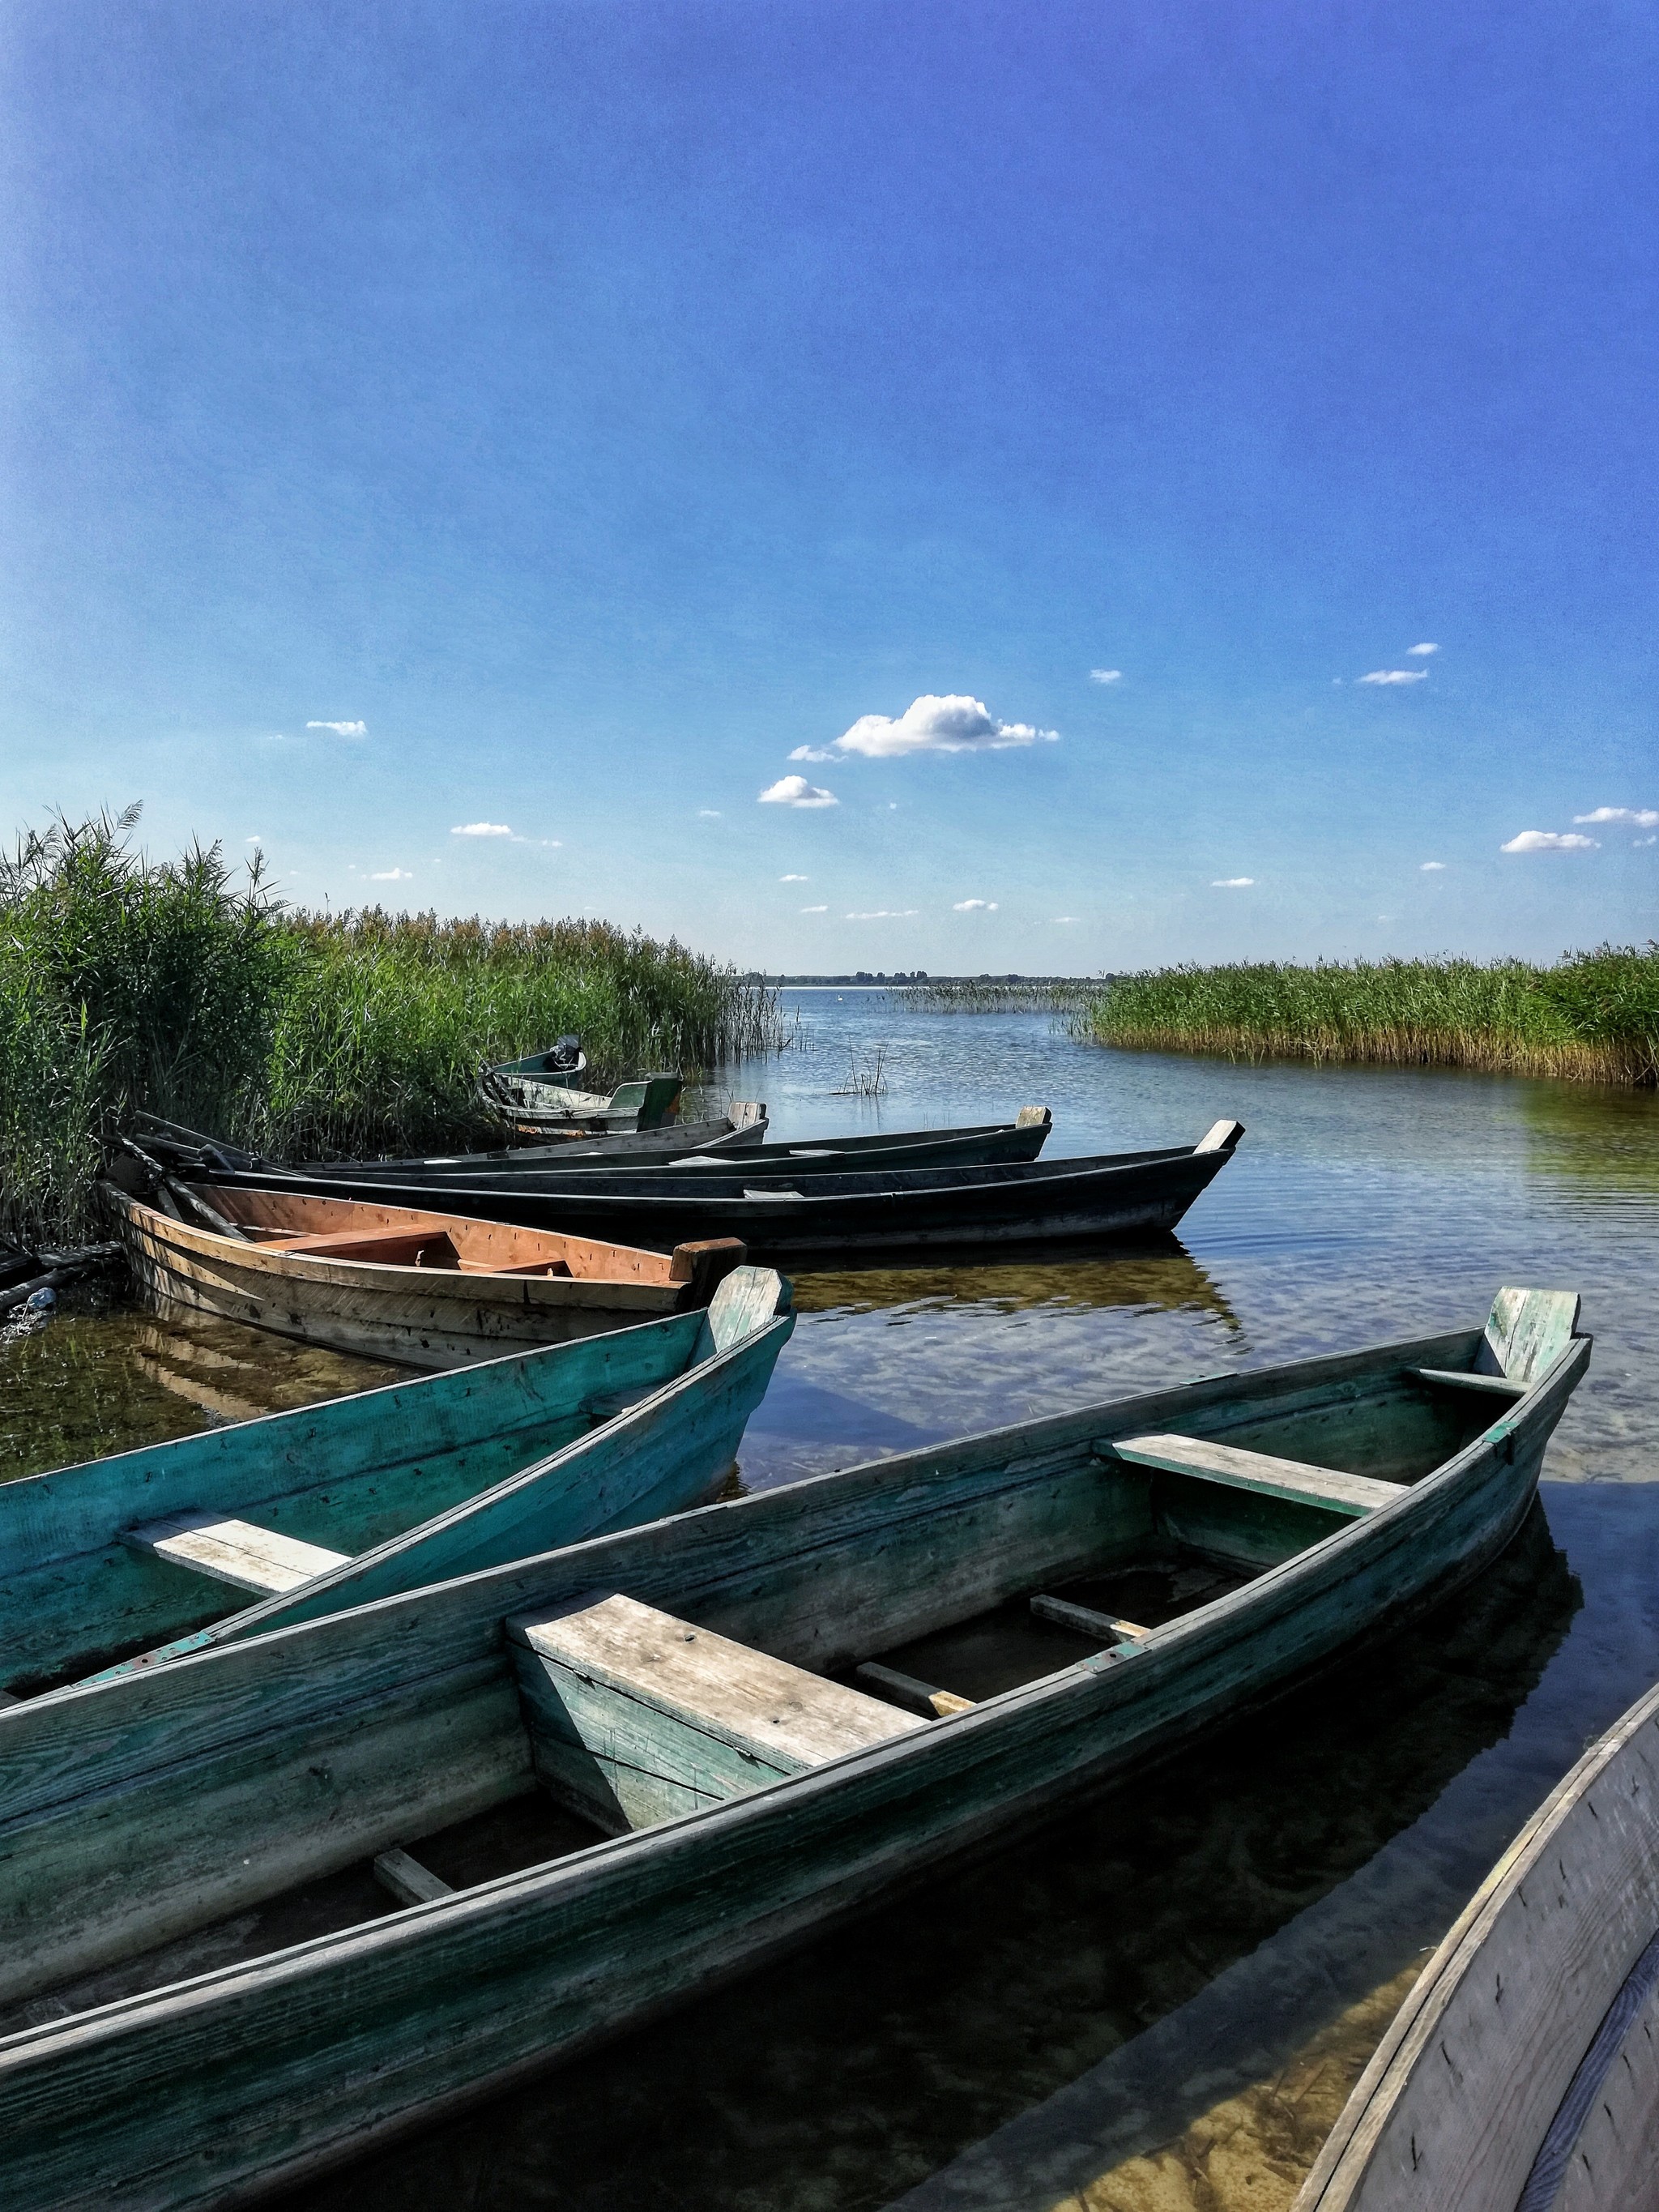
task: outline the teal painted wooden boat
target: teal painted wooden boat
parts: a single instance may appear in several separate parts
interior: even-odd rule
[[[1354,1644],[1408,1620],[1497,1555],[1528,1513],[1546,1443],[1590,1355],[1571,1295],[1502,1291],[1486,1326],[1119,1400],[708,1508],[0,1711],[0,2168],[9,2199],[39,2212],[219,2205],[297,2179],[605,2036],[873,1898],[888,1885],[1221,1723]]]
[[[704,1500],[725,1476],[793,1326],[789,1285],[769,1270],[741,1267],[721,1282],[708,1308],[0,1485],[0,1587],[7,1593],[0,1686],[16,1697],[118,1663],[131,1668],[177,1651],[212,1646],[684,1509]]]

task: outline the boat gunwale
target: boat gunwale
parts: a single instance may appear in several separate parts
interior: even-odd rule
[[[1589,1361],[1593,1339],[1577,1334],[1528,1391],[1461,1449],[1376,1512],[1341,1525],[1237,1589],[1153,1631],[1146,1642],[1121,1658],[1098,1653],[1000,1693],[923,1730],[841,1755],[804,1772],[781,1778],[738,1797],[591,1844],[568,1856],[537,1863],[369,1923],[311,1937],[250,1960],[238,1961],[0,2037],[0,2076],[21,2065],[44,2041],[78,2046],[125,2032],[126,2023],[149,2012],[161,2027],[240,1985],[250,2001],[280,1980],[303,1982],[325,1954],[344,1963],[418,1941],[438,1914],[457,1929],[473,1918],[492,1917],[527,1891],[544,1899],[599,1881],[619,1852],[640,1855],[690,1849],[712,1823],[724,1828],[767,1820],[786,1792],[791,1802],[839,1786],[853,1774],[878,1774],[890,1765],[908,1765],[928,1746],[966,1745],[1031,1708],[1074,1697],[1085,1687],[1123,1680],[1130,1695],[1152,1662],[1203,1634],[1243,1627],[1340,1552],[1376,1549],[1375,1529],[1393,1536],[1405,1521],[1419,1519],[1498,1455],[1522,1430],[1536,1430],[1549,1410],[1565,1404]],[[180,1657],[139,1680],[154,1686],[170,1677],[176,1686],[197,1666],[254,1664],[280,1640],[342,1624],[362,1623],[378,1613],[535,1568],[535,1559],[455,1577],[427,1591],[398,1594],[327,1616]],[[1199,1381],[1238,1382],[1347,1366],[1360,1371],[1366,1358],[1385,1372],[1412,1364],[1399,1356],[1468,1329],[1356,1353],[1328,1355]],[[118,1689],[131,1695],[131,1677],[125,1682],[78,1684],[0,1713],[0,1736],[34,1712]],[[1102,1413],[1176,1395],[1173,1390],[1106,1401],[1074,1415],[1050,1416],[1048,1424],[1070,1423],[1080,1446]],[[811,1476],[756,1497],[778,1498],[892,1463],[872,1461],[863,1467]],[[538,1557],[570,1559],[617,1538],[603,1534]],[[703,1516],[740,1510],[746,1500],[703,1507],[676,1517],[680,1527]],[[962,1441],[988,1447],[995,1437],[1029,1432],[1028,1423]],[[88,1800],[84,1792],[38,1809],[49,1817]],[[360,1703],[381,1702],[386,1692],[379,1687]],[[621,1533],[638,1536],[661,1522]],[[434,1674],[457,1671],[453,1659]]]

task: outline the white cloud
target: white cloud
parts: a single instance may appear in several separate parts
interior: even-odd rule
[[[1211,888],[1242,888],[1253,886],[1255,879],[1245,877],[1212,880]]]
[[[478,838],[512,837],[514,834],[509,826],[483,821],[452,827],[451,836]]]
[[[778,878],[781,883],[805,883],[810,881],[810,878],[805,874],[799,873],[787,873]]]
[[[911,918],[918,913],[918,909],[884,910],[850,912],[844,917],[848,920],[858,921],[878,919]]]
[[[1078,918],[1070,916],[1052,917],[1053,924],[1057,925],[1065,925],[1075,923]]]
[[[924,750],[952,752],[1018,747],[1059,738],[1057,732],[1042,730],[1027,724],[1002,722],[992,717],[982,702],[966,695],[922,695],[897,719],[878,714],[863,715],[835,743],[837,753],[889,758]]]
[[[1573,817],[1576,823],[1623,823],[1643,829],[1659,828],[1659,810],[1636,810],[1622,807],[1601,806],[1588,813],[1577,815]]]
[[[837,805],[839,802],[832,793],[826,788],[813,786],[799,774],[781,779],[759,793],[759,802],[784,805],[799,808],[820,808]]]
[[[261,844],[263,841],[261,833],[252,833],[245,838],[245,842],[252,844]]]
[[[976,911],[997,911],[997,902],[986,901],[980,898],[970,898],[954,903],[953,911],[960,913]]]
[[[1122,679],[1121,670],[1096,668],[1090,671],[1091,680],[1099,684],[1112,684]]]
[[[1564,850],[1586,850],[1597,848],[1597,841],[1576,833],[1556,833],[1529,830],[1522,832],[1501,846],[1502,852],[1516,854]]]
[[[813,763],[825,763],[838,757],[831,750],[803,744],[792,750],[788,757],[789,760]]]
[[[1420,864],[1420,872],[1445,872],[1447,865],[1434,860]]]
[[[308,730],[326,730],[343,738],[362,738],[366,736],[366,723],[362,720],[308,720],[306,726]]]
[[[1434,654],[1440,649],[1437,644],[1431,642],[1421,642],[1414,645],[1407,650],[1411,656],[1425,657]]]
[[[828,911],[827,904],[818,904],[803,908],[799,911],[805,915],[811,915],[822,914]]]
[[[1632,840],[1633,847],[1638,848],[1650,847],[1659,842],[1659,836],[1650,835],[1645,837]]]
[[[698,818],[708,819],[715,819],[721,818],[720,811],[707,808],[698,809]]]
[[[1382,686],[1407,684],[1426,679],[1429,672],[1426,669],[1407,671],[1396,669],[1373,671],[1361,677],[1358,681],[1364,684]]]
[[[414,873],[395,867],[389,871],[372,872],[368,880],[379,882],[412,881]]]

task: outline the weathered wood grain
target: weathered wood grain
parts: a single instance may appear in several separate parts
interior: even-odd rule
[[[453,1888],[404,1850],[394,1848],[379,1854],[372,1863],[373,1871],[379,1884],[401,1905],[412,1905],[431,1902],[454,1893]]]
[[[1091,1607],[1048,1594],[1036,1594],[1030,1601],[1034,1616],[1099,1639],[1103,1644],[1141,1642],[1152,1632],[1137,1624],[1109,1616]]]
[[[244,1589],[270,1595],[287,1592],[321,1575],[349,1564],[349,1555],[335,1553],[242,1520],[187,1510],[121,1532],[120,1540],[127,1547],[175,1566]]]
[[[1123,1460],[1169,1473],[1188,1475],[1349,1516],[1364,1515],[1394,1501],[1402,1486],[1203,1440],[1165,1433],[1115,1439],[1112,1449]]]

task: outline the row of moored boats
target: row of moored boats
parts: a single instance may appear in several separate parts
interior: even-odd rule
[[[793,1324],[778,1178],[839,1250],[884,1184],[890,1242],[982,1243],[1047,1203],[1046,1114],[992,1129],[790,1149],[765,1144],[763,1115],[726,1130],[753,1181],[732,1192],[723,1150],[570,1154],[283,1168],[176,1128],[138,1132],[118,1202],[142,1273],[164,1296],[329,1342],[372,1327],[388,1357],[447,1371],[0,1486],[0,2176],[31,2211],[229,2204],[305,2178],[720,1980],[940,1858],[1180,1744],[1432,1604],[1498,1555],[1533,1509],[1543,1450],[1590,1357],[1570,1293],[1504,1289],[1486,1316],[1435,1335],[1165,1387],[750,1495],[713,1502]],[[1424,1976],[1304,2197],[1319,2212],[1643,2203],[1638,2195],[1539,2193],[1612,2154],[1659,2112],[1640,2038],[1659,1984],[1656,1714],[1644,1708],[1565,1784]],[[1054,1164],[1076,1182],[1047,1234],[1169,1227],[1234,1151],[1237,1123],[1194,1147]],[[652,1237],[620,1243],[558,1209],[616,1187]]]

